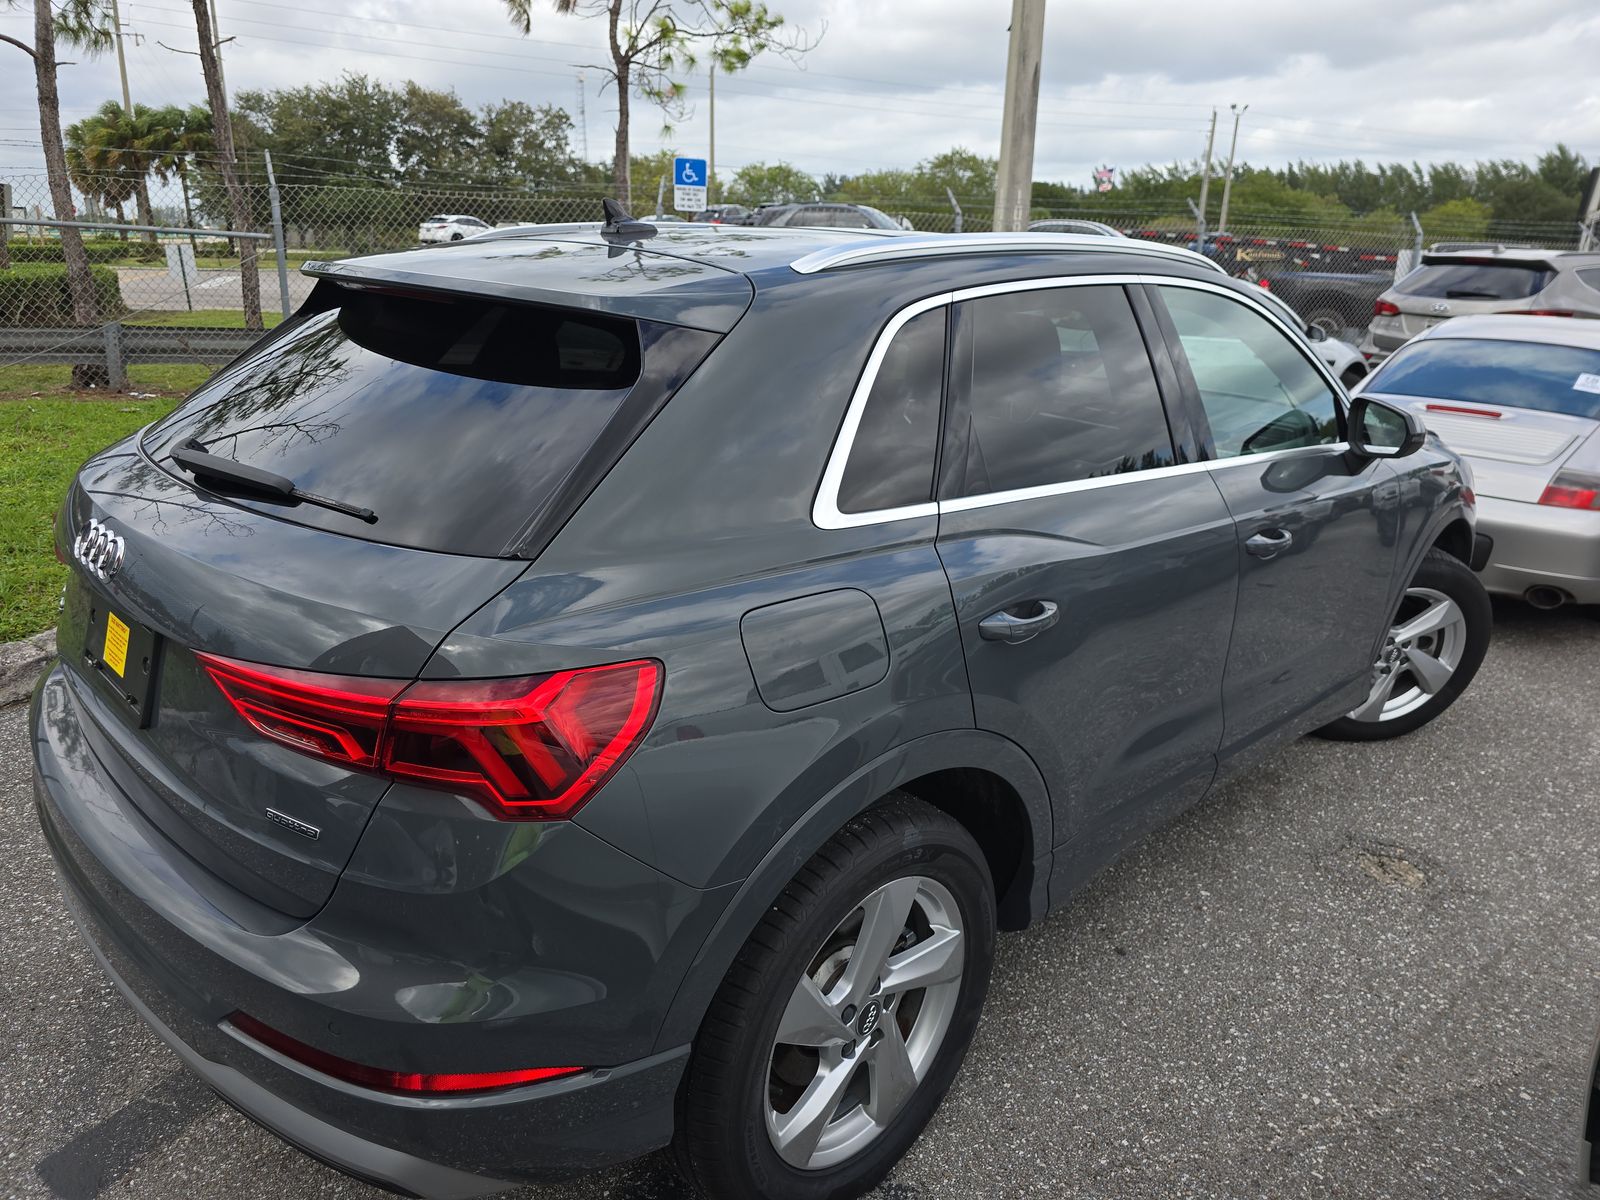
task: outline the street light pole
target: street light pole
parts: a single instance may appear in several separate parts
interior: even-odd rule
[[[1045,0],[1013,0],[993,227],[994,231],[1015,231],[1025,228],[1030,208],[1037,111],[1041,66]]]
[[[709,68],[709,144],[707,182],[707,205],[715,203],[716,198],[712,191],[715,186],[716,175],[715,164],[715,63],[713,59]]]
[[[1218,225],[1218,233],[1226,231],[1234,168],[1235,154],[1241,118],[1248,108],[1248,104],[1241,107],[1230,103],[1230,109],[1234,115],[1234,124],[1229,153]]]

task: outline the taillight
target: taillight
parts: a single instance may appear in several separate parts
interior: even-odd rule
[[[581,1072],[584,1068],[571,1066],[531,1068],[483,1072],[422,1073],[397,1071],[363,1065],[315,1048],[285,1034],[242,1012],[233,1012],[226,1021],[243,1034],[289,1058],[324,1074],[369,1088],[403,1094],[456,1094],[488,1091],[560,1078]]]
[[[1569,310],[1551,310],[1541,309],[1539,310],[1510,310],[1504,315],[1526,315],[1556,317],[1574,317],[1576,312]]]
[[[1373,308],[1373,314],[1380,316],[1396,316],[1400,315],[1400,311],[1397,305],[1392,302],[1383,299],[1379,299],[1375,301]]]
[[[1574,509],[1600,511],[1600,477],[1586,475],[1576,472],[1560,471],[1544,489],[1538,503],[1542,505]]]
[[[1425,406],[1425,411],[1467,415],[1495,419],[1501,419],[1504,414],[1498,411],[1457,405],[1430,403]]]
[[[505,819],[563,819],[575,813],[617,770],[642,739],[653,720],[660,695],[660,667],[653,659],[571,670],[544,676],[487,680],[404,681],[335,676],[249,664],[200,653],[196,656],[240,716],[263,736],[329,761],[471,796]]]

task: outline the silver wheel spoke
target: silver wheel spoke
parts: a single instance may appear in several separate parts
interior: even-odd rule
[[[1452,600],[1446,598],[1432,604],[1402,625],[1394,627],[1391,636],[1395,642],[1405,643],[1465,620],[1461,610]]]
[[[1370,721],[1379,719],[1385,704],[1390,698],[1397,680],[1397,675],[1392,672],[1379,675],[1366,701],[1349,715],[1356,721]]]
[[[802,976],[791,996],[781,1019],[776,1038],[778,1042],[793,1045],[815,1047],[837,1044],[849,1040],[852,1034],[822,994],[817,984],[808,976]]]
[[[786,1161],[800,1168],[808,1166],[820,1140],[860,1060],[850,1059],[820,1071],[788,1113],[777,1114],[773,1130],[775,1147]]]
[[[846,1002],[859,1007],[872,992],[875,982],[882,973],[891,951],[904,930],[918,890],[916,879],[903,878],[892,881],[873,892],[863,904],[863,922],[845,974]]]
[[[1425,651],[1412,647],[1404,651],[1404,659],[1412,674],[1423,691],[1431,695],[1436,693],[1448,683],[1454,672],[1451,667]]]
[[[864,1108],[877,1126],[886,1126],[901,1109],[917,1087],[918,1079],[896,1019],[890,1014],[881,1026],[882,1036],[870,1052],[869,1067],[869,1098]]]
[[[964,949],[961,931],[937,926],[926,939],[886,961],[881,987],[885,993],[899,993],[955,980],[961,976],[964,964]]]

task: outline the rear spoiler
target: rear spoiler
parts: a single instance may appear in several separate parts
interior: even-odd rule
[[[1456,264],[1517,267],[1553,271],[1557,269],[1543,251],[1532,250],[1525,252],[1531,257],[1524,257],[1517,251],[1486,253],[1459,250],[1455,251],[1424,251],[1420,260],[1422,265],[1447,265]]]

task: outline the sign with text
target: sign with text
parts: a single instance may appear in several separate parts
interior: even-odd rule
[[[678,157],[674,161],[673,179],[674,187],[674,208],[681,212],[697,213],[707,208],[707,184],[708,178],[707,159]]]

